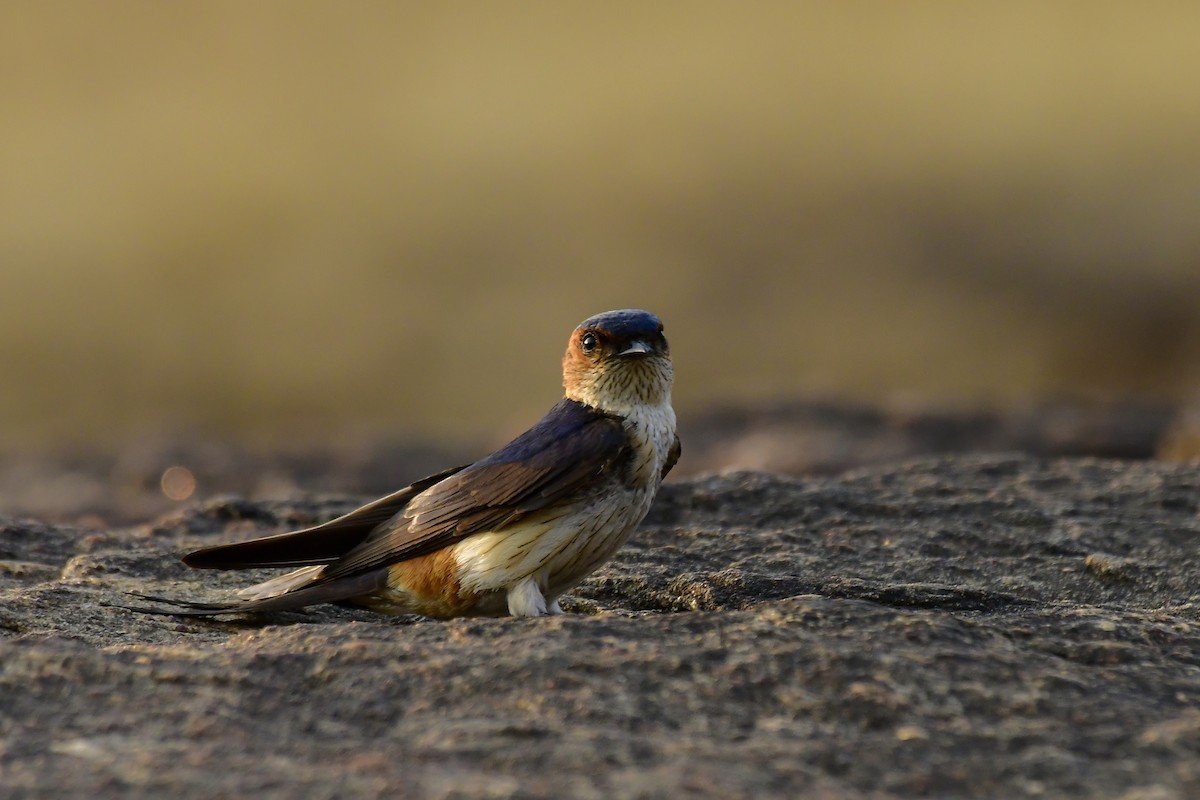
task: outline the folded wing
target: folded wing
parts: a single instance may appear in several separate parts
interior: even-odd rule
[[[445,478],[410,500],[403,512],[370,534],[360,545],[323,571],[325,579],[334,579],[433,552],[479,532],[500,530],[533,513],[605,485],[596,479],[611,473],[616,480],[631,450],[620,419],[565,398],[532,428],[490,456]]]
[[[364,541],[371,532],[400,513],[413,498],[433,485],[463,469],[457,467],[422,479],[401,490],[372,502],[336,519],[310,528],[249,541],[200,549],[183,557],[184,563],[195,568],[224,570],[315,565],[335,562]]]

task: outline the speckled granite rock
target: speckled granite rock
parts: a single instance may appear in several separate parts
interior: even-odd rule
[[[346,510],[346,498],[277,504],[215,499],[138,528],[101,532],[13,521],[0,526],[0,782],[6,797],[680,797],[1200,797],[1200,468],[1146,462],[961,455],[808,480],[743,472],[670,484],[636,539],[577,592],[563,618],[431,621],[334,608],[221,623],[139,616],[114,607],[127,589],[210,598],[248,577],[188,571],[174,557],[190,547],[277,530]]]

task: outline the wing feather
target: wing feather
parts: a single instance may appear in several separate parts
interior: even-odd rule
[[[565,398],[531,429],[488,457],[449,476],[412,498],[403,512],[375,530],[359,545],[325,570],[323,579],[331,580],[433,552],[478,532],[501,529],[547,506],[587,492],[596,477],[621,468],[630,450],[620,419]]]
[[[412,498],[462,469],[455,467],[417,481],[405,488],[372,502],[336,519],[305,529],[243,542],[214,546],[194,551],[183,557],[184,563],[194,568],[226,570],[277,567],[291,567],[333,563],[366,539],[371,532],[404,510]]]
[[[660,480],[665,478],[676,464],[681,456],[681,441],[677,433],[676,434],[660,475]]]

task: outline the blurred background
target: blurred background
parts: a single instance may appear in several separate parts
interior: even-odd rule
[[[1200,5],[1093,3],[462,3],[22,2],[0,5],[0,433],[7,448],[113,447],[134,437],[188,429],[251,441],[318,441],[346,435],[418,436],[448,443],[495,442],[527,425],[559,397],[559,359],[572,326],[597,311],[632,305],[663,317],[677,360],[679,413],[801,395],[869,402],[897,397],[961,408],[993,408],[1044,397],[1145,398],[1175,404],[1200,387]]]

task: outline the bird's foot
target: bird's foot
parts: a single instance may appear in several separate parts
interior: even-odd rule
[[[548,614],[553,615],[564,615],[565,613],[559,604],[558,600],[556,599],[548,606],[547,610]]]
[[[515,584],[508,589],[507,600],[510,614],[515,617],[534,617],[547,615],[547,606],[545,598],[533,578],[527,578]]]

